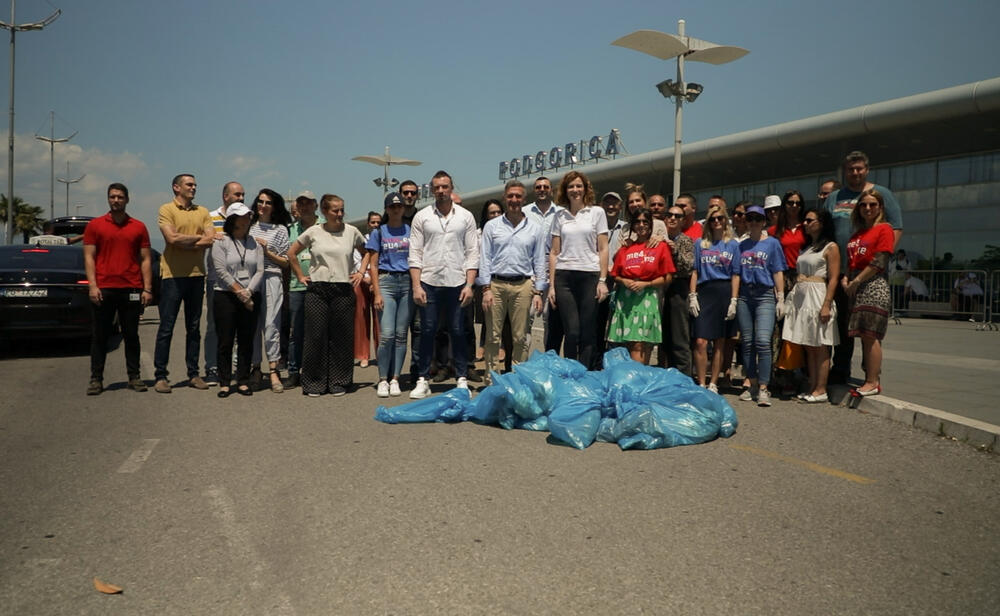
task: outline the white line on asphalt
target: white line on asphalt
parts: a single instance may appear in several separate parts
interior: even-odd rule
[[[145,439],[141,447],[132,452],[128,459],[119,467],[117,473],[133,473],[139,470],[143,464],[149,457],[160,439]]]
[[[237,519],[235,504],[224,488],[212,486],[202,492],[209,499],[213,515],[221,522],[222,530],[235,554],[234,559],[240,561],[247,566],[245,570],[251,571],[249,586],[255,591],[265,590],[262,579],[266,566],[263,560],[251,543],[249,531],[240,525]],[[295,611],[287,594],[281,593],[275,598],[278,602],[276,614],[285,615],[294,615]],[[238,565],[234,570],[241,570]]]

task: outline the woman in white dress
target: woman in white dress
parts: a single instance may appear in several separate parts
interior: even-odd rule
[[[800,400],[809,403],[825,402],[829,400],[826,389],[830,363],[829,347],[840,343],[836,322],[836,308],[833,299],[840,272],[840,253],[834,238],[834,228],[831,214],[824,209],[819,211],[808,211],[804,217],[802,226],[808,239],[797,260],[797,281],[786,301],[783,339],[803,346],[806,350],[809,384],[805,392],[799,395]]]

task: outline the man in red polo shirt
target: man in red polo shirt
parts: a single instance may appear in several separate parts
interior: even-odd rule
[[[107,196],[110,210],[107,215],[90,220],[84,232],[84,258],[90,298],[93,305],[93,331],[91,347],[91,378],[87,391],[87,395],[99,395],[103,390],[103,374],[107,351],[107,342],[113,332],[114,317],[117,313],[123,335],[129,388],[139,392],[148,390],[140,376],[140,346],[138,327],[142,308],[152,300],[152,268],[150,242],[146,226],[124,212],[129,199],[127,187],[120,183],[113,183],[108,187]]]

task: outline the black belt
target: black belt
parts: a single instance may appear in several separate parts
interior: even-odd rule
[[[382,270],[378,270],[379,275],[387,274],[394,275],[398,275],[407,274],[409,273],[408,269],[407,271],[396,271]]]
[[[530,276],[507,276],[496,274],[492,274],[491,279],[509,283],[520,283],[529,280]]]

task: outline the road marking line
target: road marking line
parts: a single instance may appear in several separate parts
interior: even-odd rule
[[[824,466],[811,462],[784,455],[779,453],[744,445],[733,444],[729,444],[730,447],[735,449],[800,466],[819,473],[828,475],[861,484],[871,484],[876,482],[876,480]]]
[[[262,577],[266,570],[266,564],[252,544],[247,530],[241,526],[237,520],[236,508],[235,504],[224,488],[212,486],[202,492],[210,501],[212,513],[221,523],[223,534],[227,539],[237,558],[250,567],[242,569],[251,571],[249,585],[254,592],[263,592],[267,589],[263,584]],[[281,615],[294,615],[295,611],[289,596],[285,593],[279,593],[276,598],[278,603],[275,613]]]
[[[133,452],[125,462],[118,469],[117,473],[133,473],[139,470],[145,461],[148,459],[156,445],[160,442],[160,439],[145,439],[142,446]]]

